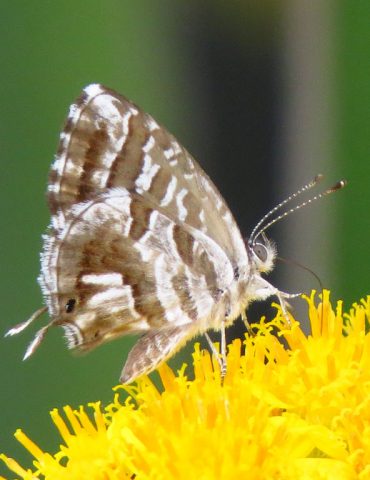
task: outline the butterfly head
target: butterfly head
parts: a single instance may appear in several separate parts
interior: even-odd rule
[[[255,267],[256,270],[261,273],[268,273],[273,269],[276,256],[276,248],[274,243],[266,237],[264,233],[260,236],[263,238],[258,240],[255,238],[250,239],[247,244],[247,249],[249,258],[251,262]]]

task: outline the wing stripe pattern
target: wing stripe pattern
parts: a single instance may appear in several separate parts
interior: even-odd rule
[[[55,162],[50,176],[49,201],[52,212],[62,211],[65,215],[67,209],[74,203],[87,200],[114,187],[124,187],[130,190],[135,188],[135,183],[143,172],[145,156],[149,157],[156,170],[152,175],[148,191],[140,192],[140,188],[135,189],[156,205],[160,205],[165,213],[178,220],[180,202],[183,222],[203,231],[217,241],[233,260],[241,258],[240,263],[245,265],[246,257],[245,247],[232,216],[227,214],[224,221],[220,222],[220,216],[229,211],[218,191],[206,175],[174,137],[161,127],[147,114],[139,110],[136,106],[120,95],[99,85],[91,85],[71,108],[67,126],[68,133],[63,133]],[[90,172],[85,180],[80,178],[84,170]],[[54,222],[56,227],[64,227],[60,220]],[[87,154],[89,166],[83,167]],[[105,138],[105,150],[102,148]],[[98,152],[93,148],[98,145]]]
[[[130,113],[132,109],[128,109],[127,115],[128,121],[128,128],[126,140],[122,145],[122,147],[116,156],[114,161],[111,166],[108,179],[106,183],[105,188],[109,189],[118,185],[124,180],[124,186],[130,190],[132,189],[136,181],[143,169],[144,153],[142,148],[148,140],[150,134],[141,128],[142,120],[142,113],[141,115]]]
[[[52,217],[50,236],[46,238],[42,260],[42,274],[40,280],[49,310],[55,324],[65,325],[71,347],[90,348],[108,339],[129,332],[166,329],[181,325],[192,325],[188,332],[199,331],[200,325],[209,325],[210,317],[216,326],[223,320],[224,310],[219,300],[234,281],[234,269],[241,263],[245,268],[246,251],[235,222],[217,190],[207,176],[176,139],[144,112],[120,95],[99,85],[90,85],[70,110],[49,179],[48,199]],[[75,306],[72,314],[65,310],[71,299]]]

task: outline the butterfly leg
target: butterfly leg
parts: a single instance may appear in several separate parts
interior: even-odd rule
[[[207,333],[207,332],[204,333],[213,355],[217,360],[218,364],[219,362],[222,383],[227,371],[226,350],[226,341],[225,328],[224,324],[221,330],[221,354],[217,351],[211,339]]]
[[[287,303],[281,294],[281,292],[280,291],[277,295],[278,300],[281,307],[282,312],[285,319],[289,326],[291,325],[291,324],[288,313],[288,305]]]
[[[251,336],[255,336],[255,335],[249,322],[248,321],[247,316],[245,311],[242,311],[241,316],[243,322],[246,328],[249,335]]]
[[[216,349],[211,339],[207,333],[206,331],[204,334],[206,338],[213,355],[214,355],[221,367],[220,361],[220,357],[219,353]]]
[[[282,291],[276,290],[276,295],[279,301],[283,315],[287,322],[289,326],[291,326],[291,322],[289,316],[288,310],[290,307],[290,305],[286,299],[290,299],[295,298],[302,295],[301,294],[301,293],[294,294],[290,294]]]
[[[225,323],[223,322],[221,330],[221,378],[222,384],[227,372],[227,366],[226,345],[226,334]]]

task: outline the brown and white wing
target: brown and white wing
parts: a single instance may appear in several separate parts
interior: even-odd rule
[[[57,230],[63,228],[72,205],[91,199],[104,192],[115,187],[123,187],[130,191],[135,191],[160,208],[168,217],[201,231],[215,241],[224,250],[235,265],[247,263],[245,247],[237,226],[227,206],[215,186],[195,161],[170,133],[156,123],[154,119],[121,95],[101,85],[94,84],[85,88],[81,96],[71,107],[51,172],[48,190],[48,201],[52,216],[52,226]]]
[[[225,316],[217,300],[233,279],[233,268],[227,256],[215,242],[204,234],[194,235],[173,221],[140,195],[118,187],[90,201],[78,204],[70,210],[66,227],[56,238],[58,249],[52,239],[46,240],[41,282],[49,310],[54,319],[54,324],[64,326],[69,340],[69,346],[89,349],[109,339],[129,333],[183,328],[184,337],[202,330],[202,321],[209,328],[213,326],[210,321]]]
[[[50,325],[63,325],[71,348],[90,349],[110,339],[129,333],[144,333],[130,354],[122,375],[122,381],[129,381],[142,373],[149,371],[191,336],[211,328],[220,328],[232,307],[234,316],[238,310],[231,303],[230,288],[234,286],[240,266],[248,274],[248,260],[245,246],[233,217],[215,186],[195,161],[173,136],[132,103],[117,93],[100,85],[87,86],[78,100],[71,107],[50,174],[48,189],[48,201],[52,216],[50,230],[44,238],[40,282],[52,321],[38,333],[27,354],[31,354],[39,344]]]

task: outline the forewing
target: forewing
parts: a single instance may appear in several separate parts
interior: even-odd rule
[[[214,240],[236,264],[246,264],[245,248],[236,224],[227,206],[212,182],[195,161],[173,136],[155,122],[151,116],[145,113],[121,95],[96,83],[85,88],[82,94],[70,110],[64,130],[62,134],[56,158],[51,170],[48,191],[48,200],[52,215],[52,226],[57,229],[62,229],[67,221],[70,209],[75,204],[94,198],[100,194],[115,187],[122,187],[140,194],[178,224],[185,224],[194,229],[201,231]]]

